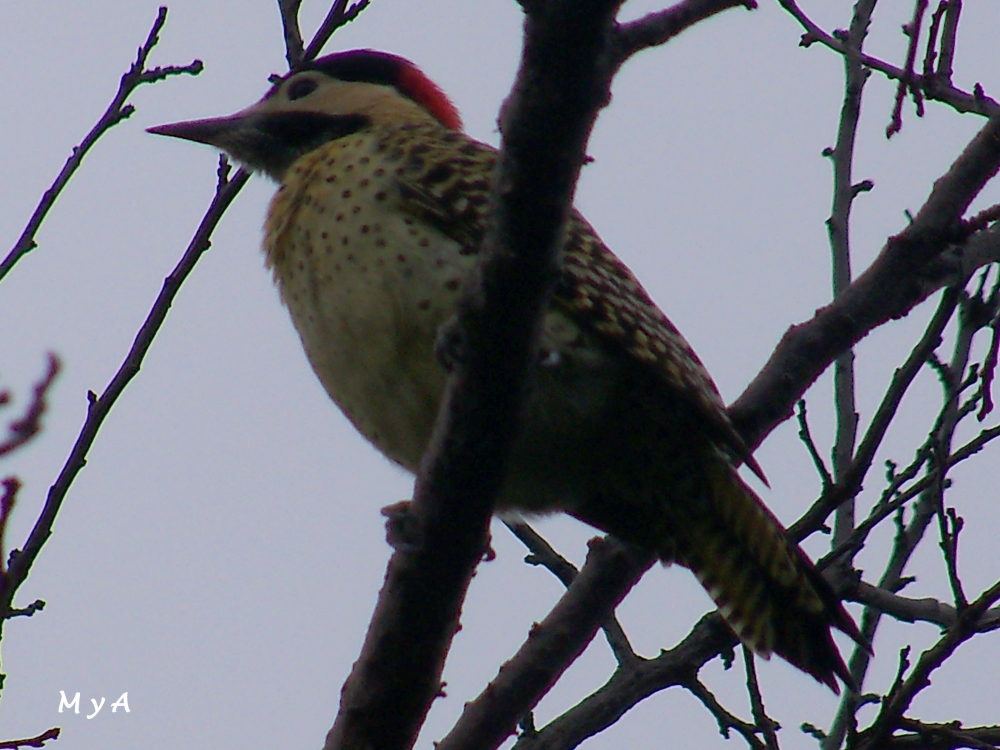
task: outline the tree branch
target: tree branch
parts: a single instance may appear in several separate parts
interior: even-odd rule
[[[947,81],[938,75],[930,76],[910,75],[911,88],[921,91],[926,98],[946,103],[958,112],[991,116],[997,112],[1000,107],[995,100],[987,96],[978,88],[972,93],[966,92],[952,85],[949,77]],[[808,47],[817,42],[843,55],[852,54],[840,39],[827,33],[810,19],[798,6],[795,0],[778,0],[779,4],[795,18],[805,30],[799,46]],[[858,60],[867,67],[882,73],[890,80],[902,81],[907,79],[907,72],[882,60],[862,53],[857,55]]]
[[[278,0],[278,4],[284,37],[286,52],[286,60],[290,71],[303,61],[304,51],[304,43],[301,33],[298,16],[302,0]]]
[[[356,19],[361,12],[370,5],[370,0],[359,0],[348,7],[348,0],[336,0],[308,46],[302,54],[301,61],[308,61],[317,57],[327,42],[336,30]]]
[[[899,80],[890,122],[886,130],[887,139],[902,129],[902,109],[905,99],[915,75],[914,68],[922,23],[928,0],[916,0],[912,19],[910,23],[903,26],[903,32],[909,39],[906,59],[903,76]],[[923,114],[921,95],[918,89],[913,89],[918,103],[918,117]]]
[[[860,581],[848,591],[845,598],[870,606],[902,622],[930,622],[945,628],[951,628],[957,622],[958,612],[954,606],[932,598],[912,599],[889,592],[883,588]],[[984,612],[975,627],[977,632],[989,632],[1000,628],[1000,607],[994,607]]]
[[[725,739],[729,739],[730,735],[729,730],[734,729],[739,732],[752,750],[768,750],[767,746],[757,738],[756,734],[760,731],[757,726],[743,721],[731,713],[721,704],[713,693],[696,677],[684,686],[695,696],[716,719],[719,726],[720,733]]]
[[[436,744],[436,750],[459,750],[466,748],[493,750],[514,732],[518,721],[528,713],[593,639],[599,623],[611,615],[622,599],[654,562],[654,556],[648,552],[594,538],[591,543],[587,561],[566,593],[542,622],[533,627],[526,642],[512,659],[501,667],[497,676],[473,702],[467,704],[460,719],[446,737]]]
[[[618,0],[590,0],[586,2],[549,2],[531,7],[526,20],[522,63],[515,85],[501,115],[503,143],[493,183],[493,222],[484,241],[484,264],[460,304],[459,323],[464,348],[449,382],[433,435],[418,476],[412,510],[413,542],[394,552],[360,658],[344,686],[340,710],[326,741],[327,750],[377,747],[381,750],[410,748],[440,687],[440,677],[471,575],[486,546],[488,524],[517,425],[525,376],[534,353],[540,313],[557,275],[557,257],[588,138],[599,109],[608,102],[611,76],[609,40]],[[497,726],[508,726],[499,716]]]
[[[963,727],[960,721],[955,721],[944,724],[925,723],[904,717],[900,722],[900,727],[914,733],[905,735],[893,735],[888,742],[888,746],[894,750],[956,750],[960,748],[976,748],[980,750],[994,750],[1000,743],[1000,726]]]
[[[633,667],[618,669],[605,685],[532,736],[523,735],[515,745],[515,750],[562,750],[576,747],[586,739],[604,730],[620,719],[632,707],[651,695],[670,687],[683,686],[704,701],[695,676],[705,663],[728,651],[730,655],[738,640],[716,611],[703,616],[688,635],[674,648],[663,652],[655,659],[641,661]],[[739,725],[733,722],[732,727],[739,729]]]
[[[812,320],[792,327],[786,332],[767,364],[730,409],[733,420],[749,445],[756,446],[778,423],[791,416],[794,404],[837,355],[854,345],[875,328],[892,319],[902,317],[941,286],[949,272],[935,264],[949,247],[964,241],[959,223],[969,204],[1000,167],[1000,115],[999,111],[974,138],[946,174],[937,180],[930,196],[908,227],[890,239],[872,265],[848,287],[838,299],[818,311]]]
[[[741,648],[743,653],[747,679],[747,686],[752,712],[756,726],[764,734],[767,750],[779,750],[777,735],[778,724],[767,715],[758,681],[755,665],[755,657],[752,651],[744,644]]]
[[[920,340],[910,353],[903,365],[896,370],[886,391],[847,470],[843,472],[840,481],[825,488],[823,494],[789,529],[789,534],[799,542],[822,525],[829,514],[846,498],[852,497],[858,493],[887,431],[905,394],[933,351],[940,345],[942,335],[956,308],[962,290],[952,287],[945,292],[934,315]],[[856,528],[849,539],[841,539],[831,556],[835,556],[840,550],[847,551],[845,544],[863,542],[864,537],[859,537]],[[851,554],[855,554],[860,547],[855,546]]]
[[[12,550],[7,574],[0,582],[0,629],[5,615],[11,611],[14,594],[27,577],[36,558],[52,532],[52,527],[65,496],[79,471],[85,466],[88,453],[106,417],[128,384],[139,371],[141,364],[162,324],[179,289],[201,256],[210,246],[210,237],[222,215],[250,176],[240,169],[230,181],[228,177],[228,163],[220,159],[219,182],[215,196],[180,261],[164,282],[163,287],[139,331],[125,360],[100,397],[90,392],[87,417],[67,460],[50,490],[42,510],[22,550]]]
[[[840,115],[836,145],[828,154],[833,164],[833,203],[827,225],[830,242],[834,300],[838,299],[851,284],[850,216],[854,200],[861,192],[853,182],[853,161],[864,86],[870,74],[857,60],[868,32],[876,0],[861,0],[855,4],[852,21],[843,42],[852,54],[844,56],[845,76],[845,92]],[[836,481],[841,482],[852,463],[858,427],[858,417],[856,404],[853,349],[847,349],[836,358],[834,366],[834,401],[837,428],[833,449],[833,474]],[[855,510],[853,495],[848,495],[836,509],[832,546],[836,546],[853,531]]]
[[[542,537],[528,524],[522,521],[516,522],[504,520],[504,524],[532,553],[524,559],[527,564],[540,565],[552,572],[568,589],[580,573],[574,565],[563,557]],[[601,625],[613,654],[620,665],[634,663],[639,660],[613,611]]]
[[[41,418],[47,407],[47,395],[54,381],[60,370],[61,364],[59,359],[54,353],[48,353],[48,364],[46,373],[39,382],[35,384],[33,391],[33,398],[22,416],[9,424],[7,437],[0,439],[0,457],[10,453],[32,439],[41,430]],[[9,393],[3,390],[0,394],[0,408],[9,402]]]
[[[1000,581],[985,592],[959,615],[956,622],[934,646],[923,653],[909,677],[891,691],[884,702],[877,718],[870,728],[861,733],[858,747],[862,750],[878,748],[889,738],[916,694],[930,684],[930,674],[936,669],[962,644],[977,632],[977,624],[988,608],[1000,599]]]
[[[186,66],[171,66],[149,70],[145,69],[146,59],[159,40],[159,33],[166,21],[167,7],[160,7],[157,16],[144,44],[139,48],[136,60],[121,79],[117,93],[104,113],[92,129],[73,150],[53,184],[47,189],[19,238],[12,249],[0,264],[0,282],[18,261],[37,246],[35,235],[58,197],[76,171],[91,148],[108,130],[131,116],[135,110],[134,106],[124,104],[130,95],[143,83],[154,83],[169,76],[183,74],[198,75],[204,67],[199,59]]]
[[[35,737],[25,739],[4,741],[0,742],[0,750],[17,750],[24,747],[40,748],[44,747],[47,741],[58,739],[61,730],[58,726],[50,729]]]
[[[757,0],[685,0],[669,8],[651,13],[639,19],[618,26],[615,54],[617,67],[636,53],[654,46],[662,45],[688,28],[716,14],[734,7],[743,7],[749,10],[757,9]]]

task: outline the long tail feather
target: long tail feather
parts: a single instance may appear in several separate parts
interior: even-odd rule
[[[868,648],[854,622],[829,585],[797,545],[787,537],[785,530],[734,470],[721,461],[709,469],[708,486],[710,497],[707,503],[690,511],[680,546],[680,562],[690,568],[700,580],[738,636],[764,659],[775,653],[839,693],[836,676],[851,688],[854,682],[831,635],[833,626]]]

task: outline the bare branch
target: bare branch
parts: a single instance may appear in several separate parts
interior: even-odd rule
[[[44,610],[47,603],[43,600],[38,599],[23,608],[10,608],[4,615],[4,619],[10,619],[16,617],[31,617],[37,612]]]
[[[525,375],[532,359],[540,312],[557,277],[557,257],[587,141],[600,108],[608,102],[611,77],[609,46],[618,0],[591,0],[587,2],[549,2],[534,8],[527,18],[522,66],[501,117],[503,144],[494,176],[492,224],[485,238],[478,278],[459,303],[459,323],[464,349],[449,380],[438,419],[417,480],[412,510],[419,541],[395,552],[360,657],[344,686],[339,714],[325,741],[328,749],[377,747],[383,750],[410,748],[440,687],[440,677],[472,572],[483,552],[494,499],[501,485],[507,452],[516,430]],[[534,692],[517,696],[517,714],[491,713],[481,722],[468,710],[451,735],[506,736],[548,687],[545,679],[528,679]],[[599,618],[582,633],[588,642],[612,608],[598,607]],[[545,121],[545,129],[531,126]]]
[[[954,53],[957,36],[958,25],[962,7],[962,0],[948,0],[944,20],[941,42],[941,46],[936,77],[949,85],[952,81]]]
[[[949,460],[949,467],[969,458],[980,451],[987,444],[1000,436],[1000,425],[991,428],[982,430],[978,435],[953,453]]]
[[[931,77],[911,75],[911,87],[922,92],[926,98],[946,103],[958,112],[975,113],[986,116],[993,116],[1000,108],[997,102],[978,89],[971,93],[963,91],[936,75]],[[795,0],[778,0],[779,4],[795,18],[805,30],[800,43],[804,47],[808,47],[817,42],[845,56],[851,53],[841,40],[826,32],[810,19],[798,6]],[[862,53],[857,55],[859,61],[867,67],[880,72],[891,80],[901,81],[907,78],[906,71],[879,59]]]
[[[165,281],[162,289],[137,335],[129,352],[120,368],[99,398],[91,392],[87,416],[80,433],[57,479],[50,489],[45,503],[23,549],[12,551],[7,575],[0,583],[0,617],[11,610],[14,595],[27,576],[42,547],[52,533],[52,526],[67,492],[79,471],[85,466],[87,455],[107,415],[132,378],[138,373],[144,358],[164,321],[175,296],[201,256],[210,246],[209,238],[222,215],[250,176],[241,170],[232,179],[222,183],[180,261]]]
[[[922,540],[931,521],[943,513],[943,496],[955,429],[964,415],[958,401],[965,385],[961,378],[968,365],[974,333],[983,325],[973,300],[962,289],[962,312],[952,356],[948,365],[938,364],[944,391],[942,407],[925,445],[918,453],[918,460],[922,465],[924,452],[929,458],[927,484],[914,508],[913,517],[909,524],[905,524],[902,509],[896,514],[897,532],[892,551],[878,586],[891,594],[900,591],[908,581],[902,574],[914,551]],[[861,704],[860,696],[848,693],[842,701],[829,735],[822,743],[825,750],[839,748],[845,734],[856,725],[856,712]],[[862,685],[871,654],[856,648],[849,665],[857,684]],[[862,618],[862,632],[870,639],[874,638],[882,613],[866,608]],[[901,657],[900,676],[890,696],[902,689],[902,674],[908,666],[905,651]],[[965,600],[959,585],[956,596],[960,608]],[[890,476],[890,484],[895,484],[896,476]],[[957,581],[957,573],[952,566],[951,572]]]
[[[358,0],[348,8],[348,0],[336,0],[308,46],[302,54],[301,61],[309,61],[317,57],[327,42],[336,30],[356,19],[361,12],[370,5],[370,0]]]
[[[905,483],[913,479],[929,457],[930,446],[926,443],[917,453],[917,457],[907,469],[894,477],[869,515],[841,545],[817,562],[817,568],[823,569],[849,551],[855,552],[860,549],[871,530],[914,498],[932,487],[933,475],[923,477],[905,490],[899,490]],[[952,453],[947,462],[948,469],[970,458],[1000,436],[1000,425],[985,430],[960,448]],[[808,512],[810,523],[801,523],[806,515],[790,527],[789,534],[798,541],[814,529],[816,522],[812,519],[814,505]]]
[[[991,340],[989,349],[983,360],[980,375],[981,408],[977,414],[977,421],[982,422],[993,410],[992,387],[1000,353],[1000,275],[999,273],[987,304],[996,310],[990,326],[991,334]]]
[[[864,86],[870,74],[857,60],[868,32],[876,0],[862,0],[856,3],[851,24],[842,42],[852,53],[845,56],[845,92],[840,115],[836,145],[829,154],[834,167],[833,204],[827,224],[830,243],[834,301],[849,288],[852,278],[850,236],[850,216],[854,200],[859,194],[853,182],[854,151]],[[858,417],[856,404],[853,349],[847,349],[836,358],[834,365],[834,402],[837,424],[833,452],[833,473],[839,483],[851,465],[857,436]],[[834,547],[850,534],[854,526],[854,497],[850,494],[836,509],[834,531],[831,543]]]
[[[513,521],[504,519],[503,523],[532,553],[525,558],[525,562],[532,565],[541,565],[547,569],[560,580],[563,585],[568,588],[578,575],[578,571],[574,565],[560,554],[528,524],[522,521]]]
[[[899,724],[903,715],[916,695],[930,684],[929,676],[959,647],[977,632],[977,624],[985,612],[1000,599],[1000,581],[986,591],[959,615],[956,622],[934,646],[923,653],[910,675],[890,692],[872,726],[861,733],[859,747],[863,750],[881,747]]]
[[[90,149],[104,133],[133,114],[136,109],[130,104],[125,104],[129,96],[142,84],[156,82],[172,75],[183,74],[198,75],[203,68],[202,61],[196,60],[187,66],[172,66],[146,71],[145,66],[148,56],[159,40],[158,36],[166,20],[167,8],[161,7],[145,42],[139,49],[136,60],[122,77],[116,95],[97,123],[72,152],[50,188],[46,190],[21,235],[12,249],[0,264],[0,282],[19,260],[37,246],[35,236],[48,213]]]
[[[711,16],[734,7],[743,7],[750,11],[757,7],[756,0],[685,0],[667,9],[651,13],[637,20],[620,25],[617,30],[617,41],[615,53],[617,65],[621,65],[627,59],[638,52],[654,46],[662,45],[688,28]]]
[[[719,726],[720,734],[727,740],[730,736],[730,729],[734,729],[741,734],[752,750],[764,750],[767,746],[755,735],[760,731],[758,727],[743,721],[731,713],[721,705],[713,693],[697,678],[693,678],[690,682],[684,685],[692,694],[700,700],[705,707],[716,719]]]
[[[290,71],[302,62],[304,51],[304,42],[301,34],[298,15],[302,0],[278,0],[279,13],[281,18],[286,50],[286,60]]]
[[[939,502],[936,514],[939,522],[940,544],[944,556],[950,584],[957,608],[961,610],[969,605],[958,572],[958,538],[964,522],[957,514],[954,508],[946,508],[944,502],[944,491],[943,482],[941,478],[942,472],[937,472],[939,478],[935,492]]]
[[[942,333],[956,309],[961,290],[956,287],[945,292],[937,310],[928,325],[921,339],[908,356],[904,364],[896,370],[884,396],[856,452],[852,463],[839,482],[823,494],[804,515],[789,528],[789,532],[796,540],[800,541],[821,526],[828,515],[846,497],[852,497],[858,492],[903,397],[931,353],[940,345]],[[864,537],[857,535],[857,528],[850,539],[840,540],[839,549],[831,553],[831,557],[841,551],[847,551],[846,544],[863,542]],[[917,465],[912,469],[911,478],[920,469]]]
[[[0,741],[0,750],[17,750],[23,747],[39,748],[44,747],[47,741],[58,739],[61,730],[58,726],[50,729],[35,737],[26,739],[18,740]]]
[[[32,400],[29,404],[23,416],[10,423],[8,427],[8,436],[0,441],[0,456],[4,456],[22,446],[38,433],[41,428],[40,422],[47,406],[46,397],[61,367],[60,361],[55,354],[49,352],[47,370],[45,375],[34,387]],[[0,406],[5,405],[10,397],[5,392],[0,400]]]
[[[907,93],[915,76],[914,68],[922,23],[928,0],[916,0],[913,17],[910,23],[903,26],[903,32],[909,39],[908,47],[903,76],[899,80],[891,120],[886,130],[887,139],[902,129],[902,107]],[[914,94],[917,98],[918,106],[918,117],[923,114],[919,90],[914,88]]]
[[[899,234],[891,238],[871,266],[834,302],[818,311],[811,321],[790,327],[763,369],[731,408],[729,412],[750,446],[755,446],[778,423],[791,416],[793,405],[836,356],[856,343],[874,328],[892,319],[904,316],[940,286],[942,273],[934,264],[951,245],[962,240],[958,223],[972,200],[1000,167],[1000,115],[999,111],[970,143],[946,174],[937,180],[930,196],[910,225]]]
[[[820,476],[824,495],[829,493],[834,485],[834,481],[816,447],[808,424],[806,402],[803,398],[797,402],[797,417],[799,425],[799,437],[805,445],[810,456]]]
[[[482,750],[496,748],[513,733],[518,722],[550,688],[593,638],[600,622],[610,615],[631,588],[655,561],[651,553],[595,538],[591,542],[587,562],[574,582],[546,618],[531,630],[528,639],[514,657],[502,666],[497,676],[473,702],[467,704],[459,720],[449,734],[436,745],[437,750],[455,750],[472,747]],[[636,670],[627,666],[623,672],[630,674]],[[636,667],[641,669],[645,662],[640,660]]]
[[[702,700],[696,680],[697,673],[704,664],[722,654],[732,657],[732,651],[738,640],[716,611],[704,616],[678,645],[652,660],[642,660],[635,668],[619,669],[605,685],[532,736],[521,736],[514,750],[562,750],[576,747],[586,739],[602,731],[616,722],[626,712],[650,695],[674,686],[686,687]],[[742,724],[733,723],[733,727],[738,729]]]
[[[914,733],[906,735],[895,734],[889,739],[888,747],[901,750],[956,750],[960,748],[976,748],[982,750],[994,750],[1000,743],[1000,726],[963,727],[959,720],[943,724],[926,723],[903,717],[899,723],[901,728]]]
[[[2,482],[4,491],[0,501],[0,581],[6,574],[6,545],[5,540],[6,528],[8,521],[17,501],[17,495],[22,485],[19,479],[13,476],[7,476]]]
[[[756,725],[765,736],[767,750],[778,750],[779,746],[776,731],[780,726],[767,715],[759,685],[755,665],[755,658],[753,652],[743,644],[742,648],[747,678],[747,687],[754,720]]]
[[[568,588],[578,575],[578,570],[572,564],[553,549],[550,544],[528,524],[522,521],[516,522],[504,519],[503,523],[532,553],[524,559],[526,563],[533,565],[541,565],[551,572]],[[625,633],[613,612],[601,625],[613,654],[620,665],[634,664],[639,658],[635,653]]]
[[[903,597],[876,586],[860,581],[854,588],[847,593],[847,599],[871,606],[896,619],[905,622],[929,622],[949,629],[956,623],[958,614],[954,606],[932,598],[914,599]],[[993,607],[985,612],[976,625],[976,632],[989,632],[1000,628],[1000,607]]]
[[[948,4],[948,0],[939,0],[938,8],[934,11],[931,18],[923,63],[923,74],[925,78],[929,78],[933,76],[935,63],[937,56],[936,47],[940,30],[941,21]]]

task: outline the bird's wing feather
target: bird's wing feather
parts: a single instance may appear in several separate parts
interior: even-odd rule
[[[705,416],[710,435],[766,482],[762,471],[730,421],[720,394],[706,369],[682,335],[651,299],[631,272],[600,239],[584,218],[574,210],[569,221],[560,277],[552,303],[608,345],[621,347],[633,360],[654,371],[671,392],[678,394]],[[459,242],[470,254],[478,251],[488,224],[490,181],[496,159],[496,150],[452,130],[444,137],[424,140],[421,152],[413,154],[397,178],[404,209],[437,227],[440,231]]]

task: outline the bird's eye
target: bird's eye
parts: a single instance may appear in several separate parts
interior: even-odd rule
[[[317,82],[309,78],[302,78],[292,82],[287,89],[287,96],[289,100],[294,101],[302,98],[313,92],[317,87]]]

